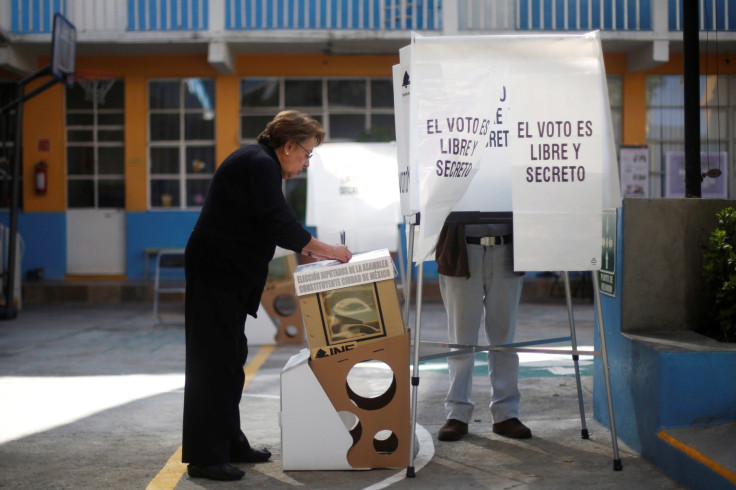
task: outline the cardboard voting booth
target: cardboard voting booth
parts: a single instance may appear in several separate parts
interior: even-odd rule
[[[309,348],[292,357],[281,372],[281,418],[283,470],[301,470],[362,469],[405,466],[408,462],[410,447],[409,376],[409,336],[403,325],[396,292],[394,264],[387,249],[354,255],[350,262],[323,261],[299,266],[294,274],[294,283],[303,317]],[[360,373],[379,368],[387,381],[377,392],[364,393]]]
[[[414,344],[412,406],[416,406],[420,339],[423,263],[432,257],[443,225],[451,215],[454,223],[493,224],[512,218],[514,271],[564,271],[565,283],[569,286],[567,271],[598,271],[601,265],[602,210],[620,207],[621,200],[615,147],[599,31],[579,34],[498,35],[494,36],[413,36],[411,45],[399,50],[399,63],[393,70],[396,131],[397,147],[402,213],[407,219],[408,262],[417,262],[417,308]],[[593,274],[601,353],[604,375],[607,390],[615,469],[621,469],[615,432],[597,272]],[[571,300],[566,291],[569,309],[571,354],[575,363],[583,438],[587,438],[584,417]],[[528,350],[530,343],[506,344],[503,349]],[[471,346],[473,351],[498,349],[493,346]],[[414,476],[413,458],[406,475]],[[453,343],[444,345],[451,348],[467,348]]]
[[[394,84],[397,137],[406,141],[397,142],[402,214],[421,214],[412,256],[417,263],[431,259],[442,226],[450,212],[513,212],[515,271],[579,271],[599,269],[602,228],[601,209],[617,208],[621,203],[615,148],[599,32],[578,34],[471,36],[414,36],[411,45],[399,51],[400,61],[394,72]]]

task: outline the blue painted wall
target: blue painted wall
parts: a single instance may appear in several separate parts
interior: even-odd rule
[[[615,426],[618,438],[651,462],[661,471],[682,484],[702,488],[731,488],[731,484],[710,470],[660,439],[657,435],[660,429],[684,427],[736,420],[736,352],[706,352],[684,351],[634,340],[622,334],[622,311],[621,292],[622,276],[628,272],[623,270],[623,235],[624,209],[619,209],[617,228],[616,271],[618,288],[616,297],[601,295],[601,305],[607,350]],[[610,429],[609,416],[601,356],[596,357],[594,363],[594,416],[598,422]],[[600,335],[595,331],[595,349],[601,350]]]
[[[126,214],[126,273],[128,279],[143,279],[145,272],[145,256],[144,252],[146,248],[184,248],[199,215],[199,211],[163,211],[161,212],[130,212]]]
[[[62,212],[23,212],[18,214],[18,231],[23,241],[21,263],[22,278],[28,270],[40,268],[44,269],[44,279],[63,279],[66,269],[66,214]],[[0,223],[9,227],[9,211],[0,211]]]
[[[183,248],[199,215],[199,211],[185,212],[136,212],[126,213],[126,274],[129,279],[143,279],[145,270],[144,253],[145,248]],[[23,278],[28,270],[39,268],[44,269],[44,280],[62,280],[66,273],[66,213],[18,213],[18,231],[23,240],[24,245],[21,267]],[[9,226],[9,212],[1,212],[0,223]]]

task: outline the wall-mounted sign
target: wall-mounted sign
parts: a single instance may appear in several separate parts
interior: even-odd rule
[[[600,293],[615,297],[616,295],[616,251],[617,229],[617,209],[604,209],[602,212],[602,242],[601,267],[598,271],[599,277]]]
[[[726,152],[701,152],[701,173],[704,177],[701,186],[701,198],[722,199],[728,199],[728,168]],[[686,186],[685,181],[686,172],[685,167],[685,152],[666,152],[666,176],[665,197],[685,197]],[[719,177],[704,176],[711,170],[719,170]]]
[[[649,172],[648,147],[622,147],[620,150],[620,168],[621,190],[624,197],[649,197]]]
[[[37,142],[37,151],[40,153],[48,153],[50,150],[50,139],[48,138],[39,138]]]

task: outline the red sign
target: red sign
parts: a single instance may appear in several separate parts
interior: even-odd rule
[[[37,147],[37,151],[40,153],[48,153],[50,150],[50,139],[48,138],[39,138],[38,140]]]

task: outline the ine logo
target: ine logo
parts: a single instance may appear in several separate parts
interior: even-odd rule
[[[410,77],[408,71],[405,71],[403,78],[402,85],[402,96],[408,96],[410,93]]]
[[[333,347],[329,347],[329,353],[322,349],[319,349],[315,354],[315,358],[323,358],[328,356],[345,352],[350,351],[354,349],[355,345],[351,344],[345,344],[347,345]]]

